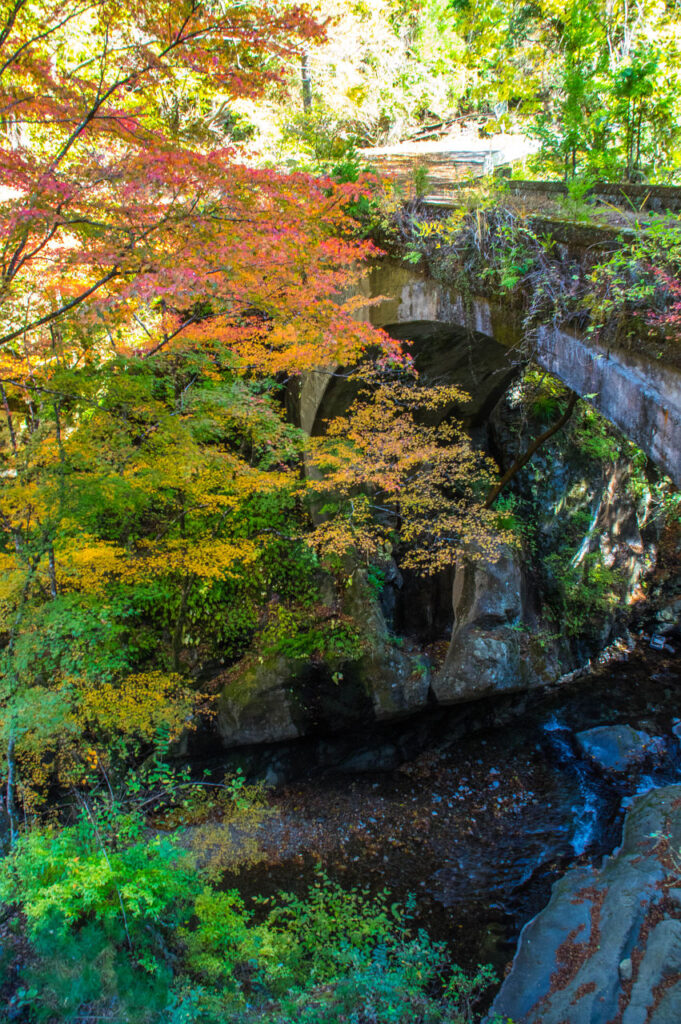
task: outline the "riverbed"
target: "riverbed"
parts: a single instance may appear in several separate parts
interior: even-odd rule
[[[364,885],[373,890],[388,888],[398,901],[415,894],[415,925],[448,944],[453,959],[469,969],[479,963],[492,963],[501,977],[510,965],[521,927],[547,903],[552,883],[574,863],[597,863],[619,843],[623,814],[634,793],[681,779],[680,747],[672,729],[678,721],[681,662],[671,650],[654,651],[644,635],[629,652],[620,648],[616,658],[576,681],[548,691],[531,693],[506,706],[503,724],[482,726],[473,722],[461,736],[462,709],[445,709],[430,721],[431,739],[421,723],[422,748],[390,771],[351,772],[317,764],[271,792],[274,813],[260,831],[264,860],[228,880],[249,897],[283,890],[304,891],[318,864],[344,885]],[[621,778],[606,777],[580,758],[573,738],[579,730],[624,722],[664,740],[664,753],[655,766],[634,771]],[[392,727],[392,746],[401,727],[413,747],[414,722]],[[309,748],[301,747],[301,764],[312,757]],[[376,735],[377,751],[385,747],[386,735]]]

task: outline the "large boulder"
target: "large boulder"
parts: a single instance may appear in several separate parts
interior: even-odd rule
[[[428,701],[430,684],[429,664],[418,644],[406,642],[399,645],[390,634],[378,601],[374,598],[364,573],[358,570],[353,576],[342,597],[342,612],[360,625],[366,648],[362,656],[354,660],[317,661],[274,654],[259,657],[251,655],[215,680],[221,687],[218,703],[217,730],[225,748],[290,740],[307,735],[334,733],[406,716],[425,707]]]
[[[242,663],[240,672],[231,672],[224,681],[218,701],[217,720],[218,732],[225,746],[229,747],[280,741],[295,738],[300,735],[299,727],[293,717],[289,699],[288,686],[292,673],[292,667],[289,661],[282,657],[274,657],[266,661],[252,661],[247,665]]]
[[[626,817],[622,846],[612,858],[606,859],[600,871],[586,866],[573,869],[554,885],[549,905],[523,928],[513,966],[490,1010],[490,1020],[497,1014],[518,1024],[605,1024],[616,1020],[622,1024],[676,1024],[681,1018],[681,907],[672,897],[681,878],[676,856],[681,843],[681,786],[677,785],[650,792],[636,801]]]
[[[664,752],[664,745],[662,740],[626,724],[616,724],[597,727],[577,733],[575,739],[580,753],[595,767],[604,772],[617,775],[623,774],[634,767],[642,767],[646,762],[658,759]]]
[[[453,588],[454,628],[443,666],[433,682],[433,691],[438,702],[446,704],[472,700],[491,695],[523,690],[545,684],[561,672],[554,664],[553,673],[540,647],[531,647],[528,620],[533,617],[528,607],[521,556],[518,550],[506,546],[496,561],[472,560],[457,566]]]

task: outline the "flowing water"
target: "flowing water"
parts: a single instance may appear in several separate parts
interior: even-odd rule
[[[597,861],[618,844],[624,810],[636,792],[681,779],[680,746],[671,729],[678,720],[681,664],[666,652],[655,652],[643,640],[630,655],[558,690],[527,695],[507,707],[503,725],[471,723],[460,708],[435,713],[425,720],[385,728],[372,738],[379,755],[388,741],[411,751],[396,770],[353,774],[317,764],[273,794],[278,813],[262,832],[267,859],[239,876],[238,884],[244,894],[306,889],[317,863],[345,884],[365,884],[376,890],[387,886],[400,900],[410,892],[416,895],[416,924],[448,944],[455,959],[466,967],[490,961],[501,973],[512,957],[521,926],[547,903],[552,883],[572,864]],[[626,723],[663,739],[665,752],[656,768],[617,779],[600,774],[579,756],[574,733],[599,725]],[[313,758],[305,744],[289,748],[288,758]],[[363,750],[371,749],[371,740],[363,736]]]

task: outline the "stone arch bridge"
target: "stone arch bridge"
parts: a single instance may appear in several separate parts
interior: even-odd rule
[[[519,316],[513,309],[481,296],[464,298],[455,291],[410,267],[386,261],[375,265],[360,286],[367,299],[385,295],[384,301],[366,307],[357,315],[376,326],[389,328],[396,337],[410,338],[409,324],[443,324],[430,355],[430,377],[459,363],[458,384],[478,397],[469,410],[463,410],[471,423],[499,398],[512,379],[523,332]],[[579,394],[588,397],[595,408],[641,448],[664,474],[668,474],[676,486],[681,486],[681,370],[660,364],[646,356],[610,349],[567,328],[541,326],[533,340],[533,357],[537,363]],[[307,375],[302,383],[299,402],[300,424],[308,433],[314,432],[323,404],[325,417],[333,413],[334,370],[330,369]]]

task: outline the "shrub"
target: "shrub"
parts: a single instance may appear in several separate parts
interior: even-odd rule
[[[410,909],[391,902],[386,889],[373,896],[365,889],[344,889],[321,872],[304,896],[283,892],[249,907],[236,888],[221,892],[206,882],[178,842],[150,835],[139,816],[85,809],[73,826],[36,829],[24,836],[0,870],[0,899],[23,910],[30,946],[12,1002],[13,1014],[33,1024],[85,1024],[96,1019],[119,1024],[312,1024],[466,1024],[474,1019],[473,1003],[492,977],[489,967],[470,977],[450,965],[443,946],[409,930]]]

